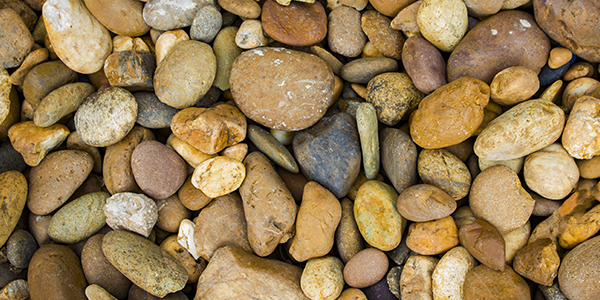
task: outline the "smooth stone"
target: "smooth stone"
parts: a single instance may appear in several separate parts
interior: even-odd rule
[[[138,113],[136,123],[144,127],[151,129],[168,128],[173,117],[179,110],[162,103],[154,93],[150,92],[138,92],[133,94],[136,100],[138,107]]]
[[[529,300],[531,299],[530,289],[526,281],[517,274],[510,266],[506,266],[503,272],[493,270],[484,265],[480,265],[470,270],[465,279],[464,288],[464,299],[475,300],[483,299],[490,300],[510,299]]]
[[[403,268],[400,280],[401,292],[401,298],[409,300],[412,299],[432,299],[433,292],[432,287],[432,282],[431,278],[435,268],[439,260],[434,257],[418,255],[414,255],[409,258]]]
[[[196,211],[201,209],[207,205],[213,199],[203,194],[202,191],[194,187],[192,183],[192,176],[188,176],[188,177],[178,192],[178,196],[183,206],[192,211]]]
[[[546,65],[541,69],[538,75],[540,86],[547,86],[562,78],[566,73],[570,67],[575,61],[577,57],[573,56],[572,60],[560,67],[554,69]]]
[[[15,150],[21,154],[26,164],[33,167],[39,165],[46,156],[48,152],[58,147],[68,136],[70,132],[66,126],[61,124],[57,124],[44,128],[36,126],[33,121],[26,121],[12,125],[8,132],[8,136]]]
[[[62,245],[51,244],[42,246],[34,255],[29,266],[27,280],[29,284],[29,293],[32,300],[41,299],[58,300],[63,299],[86,300],[84,291],[87,286],[86,280],[84,276],[79,258],[74,252],[67,247]]]
[[[117,300],[117,298],[116,298],[103,288],[100,286],[96,284],[90,284],[85,290],[85,294],[88,299],[89,300]]]
[[[540,239],[536,241],[528,244],[519,250],[513,262],[513,267],[515,271],[524,277],[533,281],[541,285],[550,286],[553,284],[554,280],[558,274],[560,263],[560,258],[557,252],[557,247],[551,239]]]
[[[336,300],[366,300],[368,299],[364,293],[359,289],[355,288],[349,288],[345,290],[342,293]]]
[[[400,60],[402,55],[402,49],[405,39],[401,32],[390,27],[391,19],[375,10],[369,10],[362,14],[361,21],[361,27],[366,35],[370,42],[372,42],[379,52],[385,56],[396,60]]]
[[[158,65],[154,75],[154,86],[155,92],[160,101],[174,108],[181,109],[192,106],[198,102],[208,91],[214,80],[217,66],[216,59],[211,47],[203,42],[188,40],[177,43],[168,53]]]
[[[468,21],[468,16],[467,7],[464,2],[458,1],[448,1],[424,0],[418,11],[417,18],[418,27],[422,36],[442,51],[449,52],[453,51],[457,46],[467,31]],[[445,13],[441,14],[442,10]]]
[[[90,11],[93,16],[109,30],[119,35],[133,37],[145,35],[150,30],[150,26],[144,21],[142,12],[143,12],[144,3],[139,1],[132,0],[122,1],[115,1],[105,2],[97,0],[84,0],[86,6]],[[126,17],[114,17],[116,16],[128,16]]]
[[[406,245],[413,251],[422,255],[435,255],[443,253],[456,246],[459,244],[458,229],[452,217],[448,216],[434,221],[413,223],[409,226],[406,238]]]
[[[157,201],[158,213],[158,218],[156,224],[158,228],[170,233],[177,233],[179,228],[182,221],[191,218],[191,212],[186,208],[182,204],[177,195],[178,194],[174,194],[166,199],[161,199]]]
[[[561,290],[568,299],[578,300],[583,299],[593,299],[599,291],[597,286],[593,283],[599,275],[597,266],[599,262],[598,257],[599,237],[594,237],[577,246],[566,255],[563,259],[558,272],[558,282]]]
[[[567,111],[571,111],[575,102],[583,96],[590,96],[597,97],[595,92],[600,85],[600,81],[589,77],[582,77],[574,80],[567,85],[564,89],[562,97],[562,105],[567,108]]]
[[[200,211],[199,215],[195,219],[195,226],[193,240],[199,255],[209,262],[216,250],[226,245],[234,245],[241,248],[245,251],[252,252],[247,233],[248,229],[241,198],[234,194],[230,194],[216,198]]]
[[[131,193],[127,192],[122,192],[113,195],[107,199],[103,209],[106,216],[106,224],[115,230],[124,229],[137,233],[145,237],[149,236],[158,218],[158,209],[154,200],[142,194]]]
[[[143,8],[143,18],[146,24],[155,29],[165,31],[191,26],[198,10],[207,5],[215,4],[213,0],[196,0],[190,1],[176,0],[172,1],[168,0],[148,0]]]
[[[447,65],[447,73],[448,83],[460,77],[467,76],[472,76],[489,84],[497,73],[509,67],[522,65],[538,73],[546,63],[550,47],[549,39],[537,25],[533,16],[524,12],[515,10],[501,12],[477,24],[460,42],[449,57]]]
[[[47,33],[47,36],[52,45],[52,49],[60,59],[66,65],[75,72],[86,74],[90,74],[96,72],[102,68],[106,59],[112,50],[112,40],[109,32],[90,12],[83,1],[79,0],[70,0],[66,1],[58,0],[49,0],[44,3],[42,13]]]
[[[170,293],[163,297],[158,297],[149,293],[146,291],[135,285],[132,285],[129,291],[127,300],[157,300],[161,299],[166,300],[190,300],[181,290],[175,293]]]
[[[108,81],[113,86],[124,87],[131,91],[142,90],[152,90],[153,86],[153,77],[156,67],[156,61],[154,56],[145,42],[140,38],[134,38],[131,44],[126,42],[118,48],[118,43],[131,39],[130,37],[124,38],[121,36],[115,36],[115,51],[107,57],[104,66],[104,71]]]
[[[341,204],[332,193],[314,181],[310,181],[305,186],[302,201],[296,219],[296,232],[290,247],[289,252],[296,261],[300,262],[319,257],[324,256],[331,251],[334,243],[334,238],[336,229],[341,219]]]
[[[415,222],[427,222],[446,217],[452,214],[456,208],[456,201],[442,190],[432,185],[426,184],[417,184],[406,189],[400,194],[397,200],[397,208],[399,213],[408,220]]]
[[[476,266],[477,262],[464,247],[457,246],[445,253],[436,265],[431,276],[432,291],[433,299],[464,299],[463,285],[468,272]]]
[[[245,19],[257,19],[261,14],[261,6],[256,2],[252,0],[219,0],[218,3],[221,8],[235,15],[237,15]]]
[[[88,96],[95,92],[95,88],[91,84],[80,82],[67,84],[56,89],[43,98],[36,109],[33,120],[36,125],[40,127],[48,127],[58,122],[62,118],[71,113],[75,112],[84,100]]]
[[[217,156],[217,154],[207,154],[195,148],[189,144],[175,136],[176,135],[171,134],[167,140],[167,146],[173,148],[192,168],[196,167],[206,160],[213,158]]]
[[[50,61],[48,62],[44,62],[32,68],[25,77],[22,85],[24,98],[30,104],[36,109],[43,98],[51,92],[60,87],[77,79],[77,74],[63,63],[62,61]]]
[[[217,65],[215,78],[212,85],[223,91],[230,89],[230,77],[232,66],[237,56],[242,53],[242,49],[236,45],[235,38],[239,28],[233,26],[229,26],[220,30],[214,39],[212,48],[216,58]]]
[[[240,187],[239,191],[243,201],[244,211],[248,225],[248,238],[253,251],[258,255],[264,257],[272,253],[279,243],[284,243],[292,237],[292,232],[298,209],[291,193],[266,156],[256,151],[249,154],[243,161],[246,168],[246,179]]]
[[[499,231],[493,226],[487,222],[481,219],[477,219],[474,223],[462,226],[459,231],[459,238],[461,245],[466,248],[473,257],[483,264],[492,269],[498,271],[503,271],[505,266],[505,242]]]
[[[369,3],[379,12],[389,17],[393,17],[397,15],[402,9],[412,3],[412,0],[390,1],[392,0],[370,0]]]
[[[144,141],[155,139],[154,135],[151,130],[140,126],[136,125],[124,139],[106,148],[103,164],[103,180],[109,193],[114,194],[121,192],[131,192],[140,193],[142,192],[135,181],[131,167],[131,157],[135,147]]]
[[[74,119],[75,126],[82,140],[88,145],[98,147],[106,147],[114,144],[122,140],[134,127],[137,117],[137,104],[133,95],[122,87],[109,87],[91,95],[84,100],[75,114]]]
[[[78,150],[63,150],[50,153],[38,166],[32,168],[28,176],[30,186],[29,187],[28,199],[27,204],[30,211],[35,214],[44,215],[51,213],[65,203],[75,191],[85,180],[91,172],[93,167],[93,158],[88,153]]]
[[[355,200],[354,207],[354,215],[359,229],[366,242],[372,246],[383,251],[388,251],[397,247],[400,243],[404,229],[406,225],[406,221],[398,212],[396,206],[398,195],[396,191],[390,186],[382,182],[372,180],[367,182],[360,187]]]
[[[511,105],[516,104],[531,98],[540,89],[540,83],[537,74],[532,70],[523,66],[517,66],[513,67],[507,68],[495,75],[490,85],[491,95],[490,93],[491,100],[500,105]]]
[[[84,274],[88,283],[91,285],[98,285],[107,291],[112,295],[119,299],[125,299],[132,282],[118,271],[107,259],[102,251],[102,242],[105,234],[96,234],[88,239],[83,248],[81,255],[81,262]]]
[[[165,250],[174,257],[179,260],[188,273],[188,283],[196,283],[199,277],[207,265],[207,261],[201,258],[197,260],[198,256],[193,255],[190,249],[190,244],[194,243],[193,238],[194,233],[193,224],[189,219],[185,219],[181,222],[182,228],[187,224],[193,226],[185,231],[184,235],[189,236],[191,233],[192,240],[184,241],[180,240],[181,232],[176,235],[170,235],[161,242],[160,247]]]
[[[380,134],[381,164],[385,173],[398,193],[402,193],[407,188],[415,184],[418,178],[417,165],[418,152],[415,144],[409,135],[400,129],[392,128],[384,128]]]
[[[236,159],[223,156],[217,156],[203,162],[196,167],[192,176],[192,184],[210,198],[214,198],[231,193],[240,187],[246,176],[246,169],[243,163]]]
[[[592,76],[594,71],[594,68],[590,63],[586,62],[575,62],[569,69],[565,74],[563,78],[566,81],[571,81],[579,78]]]
[[[267,36],[263,29],[261,21],[253,19],[248,19],[243,22],[236,33],[235,39],[235,43],[239,48],[244,49],[251,49],[255,48],[269,45],[273,40]]]
[[[596,133],[597,124],[596,126],[597,114],[594,113],[600,105],[600,99],[589,96],[582,96],[574,104],[563,131],[562,144],[569,154],[573,157],[579,159],[590,159],[599,154],[600,150],[597,145],[598,136]]]
[[[355,121],[348,113],[339,113],[329,117],[322,118],[315,126],[296,134],[293,143],[293,147],[295,155],[302,172],[308,180],[316,181],[332,192],[338,198],[343,198],[349,191],[360,170],[361,157],[359,139]]]
[[[274,162],[280,166],[293,173],[299,173],[299,168],[293,156],[285,146],[284,146],[268,132],[259,126],[253,125],[248,126],[247,136],[259,150]]]
[[[367,88],[367,102],[372,103],[376,110],[379,121],[389,126],[393,126],[400,122],[405,114],[417,108],[424,96],[414,85],[407,73],[393,72],[378,75],[369,81]]]
[[[328,17],[329,22],[328,27],[328,45],[332,51],[347,57],[355,57],[361,54],[363,48],[367,40],[367,38],[361,27],[361,13],[353,8],[345,6],[341,6],[331,11]]]
[[[531,154],[526,157],[523,169],[523,175],[525,182],[530,189],[545,198],[553,200],[559,200],[568,196],[576,186],[579,179],[579,170],[575,161],[562,146],[561,144],[555,143]]]
[[[181,42],[190,40],[189,36],[187,32],[181,29],[172,30],[160,33],[160,36],[157,37],[155,42],[155,47],[156,65],[160,64],[172,48],[177,44]]]
[[[417,163],[419,176],[425,184],[430,184],[439,188],[458,201],[468,195],[471,186],[472,178],[470,173],[465,163],[449,151],[444,149],[434,150],[423,149],[419,154]]]
[[[400,266],[404,265],[407,259],[411,256],[416,254],[406,245],[406,239],[403,239],[399,245],[394,249],[386,252],[388,256],[396,265]]]
[[[199,279],[194,300],[207,299],[221,300],[219,299],[243,298],[250,294],[257,298],[271,299],[281,297],[287,299],[309,300],[302,292],[300,285],[302,269],[298,267],[280,261],[260,258],[234,246],[227,246],[217,249],[211,260]]]
[[[356,288],[364,288],[373,285],[383,278],[384,278],[387,273],[388,265],[388,259],[384,252],[374,248],[367,248],[356,254],[344,267],[343,274],[345,282],[350,286]]]
[[[310,48],[312,54],[316,55],[325,61],[330,67],[334,73],[334,74],[339,76],[341,68],[344,66],[340,60],[332,54],[320,46],[315,45]]]
[[[34,42],[33,37],[20,15],[12,9],[3,7],[0,11],[0,28],[4,34],[0,38],[0,68],[10,68],[19,67],[33,46]]]
[[[322,257],[309,259],[302,273],[300,281],[302,290],[306,296],[313,300],[331,300],[336,299],[341,293],[344,286],[344,279],[342,271],[344,266],[342,262],[339,258],[331,256],[326,256]]]
[[[372,57],[370,58],[359,58],[344,65],[339,71],[340,76],[345,80],[354,83],[359,83],[366,84],[374,77],[380,74],[390,72],[394,72],[398,70],[398,62],[392,58],[382,57]]]
[[[26,203],[28,191],[28,183],[24,175],[17,171],[7,171],[0,174],[0,239],[0,247],[2,247],[9,238],[18,223]]]
[[[81,241],[91,236],[106,225],[106,217],[103,210],[106,200],[110,195],[105,192],[99,192],[97,193],[91,193],[78,198],[70,202],[55,213],[52,218],[48,226],[48,234],[53,240],[60,243],[71,244]]]
[[[30,212],[28,220],[29,231],[34,237],[39,245],[42,246],[42,245],[54,243],[54,241],[48,236],[47,231],[47,227],[51,219],[52,215],[46,215],[42,216],[31,213]]]
[[[416,88],[425,94],[430,94],[442,86],[447,84],[446,77],[446,64],[439,50],[432,44],[422,37],[415,36],[407,39],[404,44],[402,50],[402,63]]]
[[[20,229],[15,230],[6,243],[6,257],[12,266],[18,268],[23,269],[27,268],[29,264],[31,259],[38,248],[38,246],[35,239],[28,231]]]
[[[364,241],[354,217],[353,206],[353,202],[346,198],[345,198],[340,201],[341,207],[341,219],[335,233],[335,245],[340,258],[345,264],[357,253],[364,249]]]
[[[221,29],[222,23],[222,15],[216,7],[212,5],[207,5],[198,10],[191,25],[190,31],[190,35],[191,39],[200,41],[206,43],[211,43]]]
[[[248,144],[244,143],[240,143],[235,145],[227,147],[220,152],[220,155],[223,156],[229,157],[235,159],[242,162],[248,153]]]
[[[140,236],[130,232],[120,230],[110,232],[105,235],[102,242],[102,250],[108,261],[112,264],[124,275],[136,285],[148,292],[161,298],[170,293],[176,292],[183,289],[188,279],[188,273],[178,260],[159,247],[159,246]],[[156,280],[158,278],[163,280]]]
[[[0,140],[6,140],[9,128],[15,123],[20,120],[20,103],[17,91],[10,82],[10,78],[7,70],[0,67]]]
[[[187,176],[187,167],[185,162],[177,153],[158,141],[149,140],[138,144],[132,154],[131,159],[131,167],[136,182],[145,194],[155,199],[164,199],[176,193],[183,184]]]
[[[324,116],[328,107],[333,103],[334,79],[333,72],[326,62],[314,55],[294,50],[288,50],[284,48],[264,47],[246,51],[237,57],[232,67],[230,80],[232,97],[242,112],[249,118],[266,127],[279,130],[292,131],[297,131],[305,129],[313,125]],[[266,69],[272,70],[266,73],[262,71]]]
[[[302,3],[295,1],[286,6],[280,5],[272,0],[268,0],[263,4],[261,18],[263,28],[266,34],[279,42],[292,46],[311,46],[325,39],[327,32],[327,16],[324,8],[319,2],[309,3]]]
[[[359,134],[361,146],[364,171],[366,178],[370,180],[375,179],[379,173],[380,165],[379,137],[378,128],[378,123],[376,111],[372,104],[366,102],[360,104],[356,113],[357,127]]]
[[[33,10],[29,3],[26,3],[26,1],[12,0],[4,0],[0,3],[0,7],[5,8],[9,8],[16,12],[21,18],[26,25],[29,31],[33,31],[38,20],[38,16]]]

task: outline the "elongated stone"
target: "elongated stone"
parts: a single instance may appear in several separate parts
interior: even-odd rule
[[[363,164],[366,178],[370,180],[375,179],[379,171],[380,166],[379,145],[378,123],[376,111],[372,104],[367,102],[359,104],[356,114],[357,126],[359,134],[363,160]]]
[[[259,150],[280,166],[293,173],[299,173],[299,168],[292,154],[276,139],[267,131],[255,125],[249,125],[248,128],[247,134],[249,138]]]

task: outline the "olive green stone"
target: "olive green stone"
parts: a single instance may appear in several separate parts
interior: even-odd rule
[[[380,165],[379,146],[378,123],[377,115],[374,107],[371,103],[365,102],[360,104],[356,112],[357,127],[359,134],[363,160],[363,165],[366,178],[370,180],[375,179],[375,178],[379,172]]]
[[[92,235],[106,225],[106,217],[103,210],[106,200],[111,195],[105,192],[98,192],[84,195],[74,200],[63,207],[54,214],[48,226],[48,235],[55,241],[69,244],[81,241]]]
[[[248,128],[247,135],[259,150],[280,166],[293,173],[299,173],[299,168],[293,156],[279,141],[268,132],[260,127],[253,125],[249,125]]]
[[[33,119],[35,124],[40,127],[47,127],[52,125],[59,121],[63,117],[70,113],[75,112],[85,98],[93,93],[95,89],[90,83],[78,82],[76,83],[66,84],[49,93],[46,97],[44,97],[36,110]]]

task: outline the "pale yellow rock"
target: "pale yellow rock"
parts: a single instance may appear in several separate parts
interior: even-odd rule
[[[240,143],[235,145],[227,147],[221,151],[219,155],[228,157],[233,158],[239,161],[243,161],[246,156],[248,153],[248,144],[244,143]]]
[[[95,18],[89,11],[81,0],[47,0],[43,6],[42,13],[48,37],[57,56],[70,68],[78,73],[89,74],[97,72],[102,68],[107,57],[111,54],[112,48],[112,40],[109,31],[99,22]]]
[[[401,298],[404,300],[418,300],[431,299],[433,294],[432,287],[432,274],[438,262],[437,258],[429,256],[413,255],[408,259],[403,268],[400,280],[400,284]]]
[[[477,260],[471,256],[467,250],[464,247],[458,246],[448,251],[438,262],[432,274],[432,284],[433,300],[460,300],[464,299],[463,286],[467,273],[478,264]]]
[[[600,109],[600,99],[588,96],[583,96],[576,101],[572,109],[564,129],[562,139],[562,144],[571,156],[578,159],[591,159],[592,157],[600,154],[600,125],[598,113]]]
[[[326,257],[313,258],[308,261],[302,273],[300,281],[302,291],[312,300],[334,300],[340,295],[344,286],[344,280],[342,271],[345,266],[339,258],[331,256],[324,256]]]
[[[11,99],[10,95],[12,91],[12,86],[9,82],[9,75],[6,69],[0,67],[0,124],[2,124],[9,114],[11,103]]]
[[[557,103],[561,94],[560,92],[562,88],[563,84],[563,80],[557,80],[543,91],[539,98],[548,101],[555,103]]]
[[[96,284],[90,284],[85,290],[85,294],[88,300],[117,300],[117,298],[116,298],[103,288],[100,286]]]
[[[504,165],[508,167],[516,173],[520,173],[524,163],[525,157],[518,157],[520,158],[516,158],[507,160],[489,160],[482,158],[478,158],[478,163],[480,170],[481,171],[485,171],[484,170],[496,165]]]
[[[526,157],[523,170],[523,176],[526,183],[529,188],[543,197],[552,200],[559,200],[564,198],[569,195],[576,185],[579,180],[579,170],[575,161],[563,147],[559,143],[555,143],[531,154]]]
[[[211,198],[215,198],[224,195],[228,194],[238,189],[244,180],[246,173],[245,167],[243,163],[235,159],[222,156],[217,156],[203,162],[197,166],[192,176],[192,182],[193,186],[201,190],[206,195]]]
[[[171,134],[167,141],[167,145],[172,147],[188,164],[194,168],[196,168],[198,165],[207,160],[213,158],[217,156],[216,154],[207,154],[200,151],[190,145],[184,141],[180,139],[173,134]]]
[[[155,49],[157,64],[158,65],[167,54],[171,48],[180,42],[190,40],[189,36],[184,30],[180,29],[175,29],[177,30],[167,31],[162,33],[157,39],[155,45]]]
[[[507,264],[511,264],[516,255],[518,251],[527,244],[530,235],[531,229],[531,223],[528,221],[526,224],[514,230],[507,233],[503,234],[503,238],[505,243],[505,259]]]
[[[451,52],[455,48],[466,33],[468,24],[468,13],[467,8],[464,2],[460,0],[424,0],[419,9],[417,16],[417,22],[422,36],[442,51]]]
[[[245,20],[241,25],[237,33],[236,32],[235,42],[237,46],[243,49],[252,49],[257,47],[266,46],[273,40],[266,36],[263,30],[261,21],[257,20]]]
[[[31,166],[37,166],[48,153],[50,151],[58,147],[68,136],[70,132],[66,126],[61,124],[57,124],[44,128],[36,126],[33,121],[27,121],[25,122],[17,123],[10,128],[8,134],[13,147],[23,156],[25,163]]]

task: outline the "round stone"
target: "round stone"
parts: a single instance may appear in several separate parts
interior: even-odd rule
[[[331,11],[329,15],[328,34],[328,44],[332,51],[347,57],[355,57],[360,55],[367,40],[367,38],[361,27],[361,16],[360,12],[353,8],[345,6],[341,6]]]
[[[164,199],[176,193],[183,184],[187,176],[187,166],[185,162],[177,153],[158,141],[151,140],[140,143],[135,149],[132,154],[131,161],[132,171],[137,184],[147,195],[155,199]]]
[[[33,38],[22,18],[13,10],[9,8],[0,9],[0,31],[2,31],[2,36],[0,36],[0,68],[12,68],[20,66],[23,61],[31,49],[34,43]],[[4,2],[2,6],[4,8]]]
[[[600,237],[594,237],[576,247],[565,256],[561,263],[558,273],[558,282],[563,293],[570,299],[576,300],[591,299],[595,298],[600,292],[599,287],[594,283],[600,276],[599,268],[600,262],[599,254],[600,244]]]
[[[313,300],[325,300],[336,299],[341,294],[344,284],[344,279],[342,271],[344,266],[342,262],[339,258],[330,256],[310,259],[307,263],[302,273],[300,283],[303,293]]]
[[[216,36],[221,28],[222,24],[222,15],[216,7],[212,5],[208,5],[201,8],[196,14],[190,29],[190,35],[191,39],[200,41],[206,43],[211,43]]]
[[[376,283],[386,275],[389,263],[388,264],[388,259],[384,252],[374,248],[368,248],[361,251],[354,256],[344,267],[343,274],[345,282],[350,286],[356,288],[364,288],[372,285]]]

